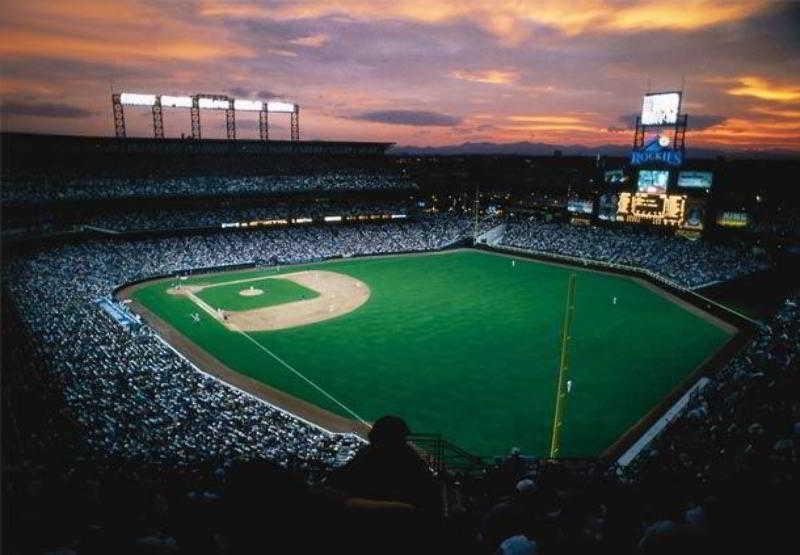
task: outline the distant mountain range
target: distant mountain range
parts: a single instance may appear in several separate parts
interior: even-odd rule
[[[512,155],[535,156],[552,156],[555,151],[559,151],[566,156],[596,156],[597,154],[614,157],[628,157],[630,153],[630,145],[613,145],[609,144],[597,146],[573,145],[563,145],[543,143],[524,142],[509,143],[477,142],[467,142],[456,145],[448,145],[435,147],[403,146],[396,146],[390,149],[389,155]],[[692,158],[714,158],[718,156],[724,156],[730,158],[769,158],[792,159],[800,158],[800,151],[794,151],[781,149],[759,150],[735,150],[700,148],[687,148],[687,157]]]

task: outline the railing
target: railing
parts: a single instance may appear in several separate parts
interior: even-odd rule
[[[409,436],[408,441],[414,446],[429,465],[438,475],[447,470],[454,470],[470,472],[480,471],[486,468],[486,464],[481,457],[470,453],[446,440],[439,434],[432,434],[416,433]]]

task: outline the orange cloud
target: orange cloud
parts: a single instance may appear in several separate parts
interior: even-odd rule
[[[202,5],[199,11],[200,15],[207,17],[223,17],[247,19],[258,18],[267,18],[274,14],[271,10],[259,5],[244,3],[233,3],[211,2]]]
[[[141,60],[164,60],[197,61],[230,57],[252,57],[256,54],[249,48],[239,45],[225,28],[176,16],[169,12],[170,5],[162,9],[151,3],[134,0],[119,0],[111,3],[106,0],[83,0],[78,4],[55,0],[28,0],[9,4],[4,10],[4,27],[0,28],[0,56],[19,56],[98,61],[114,64],[131,65]]]
[[[461,19],[468,19],[494,34],[503,41],[518,42],[528,35],[525,24],[545,25],[556,28],[569,35],[576,35],[587,31],[612,33],[640,29],[673,29],[684,30],[701,29],[711,25],[743,19],[765,8],[768,0],[694,0],[690,5],[672,0],[649,0],[626,5],[609,4],[606,0],[574,0],[568,3],[561,0],[541,0],[536,2],[469,0],[441,0],[434,2],[427,0],[295,0],[267,8],[252,2],[223,3],[209,1],[201,7],[200,14],[212,17],[295,19],[329,16],[340,16],[356,19],[402,19],[430,23]]]
[[[542,123],[540,124],[532,123],[528,124],[498,126],[499,129],[522,132],[529,131],[582,131],[600,134],[603,130],[593,126],[577,124],[561,123]]]
[[[23,24],[29,26],[46,23],[50,27],[65,26],[74,21],[123,25],[127,26],[138,21],[146,22],[159,17],[163,17],[163,13],[153,6],[133,0],[120,0],[112,3],[107,0],[81,0],[80,4],[55,0],[27,0],[23,2],[8,2],[3,8],[5,18],[13,21],[18,26]]]
[[[232,44],[222,44],[215,42],[202,42],[189,39],[175,39],[146,41],[131,41],[50,34],[36,31],[14,31],[4,33],[4,40],[0,42],[0,55],[53,57],[67,59],[92,60],[106,60],[118,63],[129,63],[134,59],[165,59],[195,61],[234,56],[245,57],[255,56],[252,51]]]
[[[752,111],[759,113],[773,116],[781,118],[794,118],[800,120],[800,110],[786,110],[767,108],[754,108]]]
[[[457,70],[450,73],[449,75],[454,78],[467,81],[489,84],[500,84],[504,85],[513,83],[518,77],[518,72],[511,70],[477,70],[473,71],[467,70]]]
[[[747,76],[738,78],[739,86],[726,90],[727,94],[737,96],[748,96],[766,100],[782,102],[790,102],[800,100],[800,87],[796,85],[790,86],[780,85],[774,84],[760,77]]]
[[[581,124],[585,122],[585,118],[581,118],[574,116],[511,116],[507,119],[514,122],[523,122],[539,124],[569,125],[574,124]]]
[[[743,19],[763,9],[769,4],[765,1],[733,1],[723,2],[706,0],[688,2],[690,3],[669,1],[665,2],[654,1],[644,2],[638,2],[631,6],[618,9],[606,26],[611,29],[622,30],[657,28],[683,30],[701,29],[713,25]]]
[[[734,146],[745,146],[758,145],[762,147],[783,147],[800,144],[800,121],[766,121],[759,119],[750,119],[739,117],[731,117],[720,125],[702,131],[690,133],[691,137],[691,144],[714,144]]]
[[[317,35],[307,36],[291,40],[290,43],[295,45],[311,47],[318,48],[323,46],[328,43],[329,38],[327,34],[315,34]]]
[[[5,95],[10,95],[14,94],[27,96],[36,95],[43,95],[43,96],[60,94],[61,89],[45,79],[39,80],[12,78],[4,77],[0,82],[0,94]]]

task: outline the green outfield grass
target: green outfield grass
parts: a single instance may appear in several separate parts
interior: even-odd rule
[[[576,316],[573,328],[570,377],[573,385],[567,403],[562,439],[562,456],[592,456],[600,453],[658,403],[696,367],[731,338],[728,333],[647,288],[627,278],[567,268],[519,258],[514,267],[508,257],[473,251],[443,254],[357,259],[283,268],[282,273],[317,267],[350,275],[368,284],[372,296],[358,310],[334,319],[302,327],[250,335],[368,422],[388,413],[402,415],[417,432],[438,432],[462,448],[486,456],[505,454],[513,445],[534,456],[547,454],[553,412],[561,327],[569,272],[577,272]],[[202,312],[199,324],[189,316],[198,310],[188,298],[165,294],[171,283],[159,282],[140,288],[133,297],[231,368],[343,416],[351,416],[242,336],[230,331]],[[275,271],[260,270],[228,273],[191,279],[188,283],[207,284],[270,275]],[[244,284],[211,288],[218,304],[233,307]],[[247,300],[271,305],[268,294]]]
[[[255,281],[248,281],[226,285],[214,285],[199,292],[197,296],[213,307],[229,311],[239,311],[265,307],[318,297],[319,293],[289,280],[270,277],[266,277]],[[251,287],[262,290],[263,294],[250,297],[241,295],[240,292]],[[231,281],[238,281],[239,278],[231,279]]]

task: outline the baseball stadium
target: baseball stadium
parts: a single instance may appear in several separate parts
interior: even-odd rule
[[[4,376],[10,461],[33,460],[52,451],[52,441],[69,441],[60,451],[77,468],[88,469],[116,495],[131,495],[123,475],[154,500],[167,490],[210,487],[206,502],[193,497],[186,508],[245,552],[262,543],[257,515],[243,509],[278,494],[266,517],[283,531],[272,545],[295,539],[307,521],[331,534],[360,531],[347,545],[367,553],[378,538],[406,522],[398,511],[416,511],[416,532],[397,544],[397,552],[425,552],[455,539],[482,552],[507,532],[475,539],[503,523],[467,525],[461,532],[447,529],[464,513],[489,520],[496,510],[522,502],[567,507],[566,491],[608,487],[610,496],[629,495],[629,487],[646,488],[646,500],[690,494],[662,489],[704,459],[710,444],[748,458],[756,438],[788,421],[763,416],[795,406],[793,363],[800,315],[790,269],[796,262],[784,238],[750,245],[725,206],[724,193],[687,193],[668,179],[665,194],[650,191],[659,184],[660,159],[617,170],[586,159],[440,159],[436,162],[471,181],[442,188],[427,159],[387,156],[389,144],[262,140],[188,140],[4,134],[4,367],[24,369]],[[522,177],[509,189],[482,182],[487,163]],[[522,184],[542,173],[562,178],[543,200]],[[393,453],[368,489],[360,464]],[[786,441],[759,444],[782,464],[793,457]],[[121,506],[110,500],[108,521],[127,530]],[[188,546],[204,537],[164,524]],[[704,180],[712,169],[689,162],[690,179]],[[722,456],[703,467],[723,473],[731,460]],[[552,550],[571,549],[571,541],[548,538]],[[709,417],[737,402],[729,421]],[[587,186],[568,193],[577,170]],[[695,475],[705,491],[709,469]],[[759,425],[742,426],[757,409]],[[211,516],[229,509],[233,521]],[[736,163],[736,174],[747,175],[747,164]],[[54,508],[74,498],[54,497]],[[113,106],[131,98],[115,94]]]
[[[791,553],[800,479],[800,188],[800,96],[796,4],[788,2],[497,2],[141,1],[53,1],[3,5],[4,42],[0,52],[0,265],[2,508],[0,551],[12,555],[245,555],[289,553],[518,555]]]

